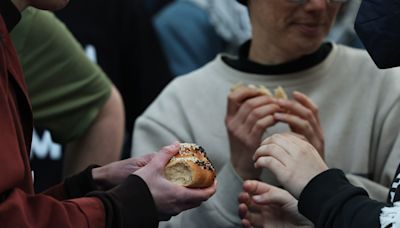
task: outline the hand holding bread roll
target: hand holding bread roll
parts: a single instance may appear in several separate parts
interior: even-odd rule
[[[202,188],[211,186],[214,183],[215,175],[216,177],[215,170],[205,153],[203,148],[195,144],[187,143],[181,143],[179,153],[172,158],[165,168],[165,177],[169,180],[173,182],[189,188]]]

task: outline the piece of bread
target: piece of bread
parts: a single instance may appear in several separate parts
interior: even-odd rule
[[[245,86],[245,84],[241,82],[236,82],[238,83],[233,84],[230,89],[231,92],[235,90],[240,87]]]
[[[242,86],[246,86],[249,88],[256,89],[258,90],[260,94],[265,95],[269,97],[273,97],[283,99],[288,99],[288,97],[286,93],[282,87],[280,86],[276,87],[274,90],[274,94],[267,88],[263,85],[258,85],[258,86],[251,84],[245,85],[244,83],[240,82],[237,83],[231,86],[231,92]]]
[[[274,91],[276,99],[277,98],[284,99],[288,99],[288,97],[286,93],[282,87],[280,86],[278,86]]]
[[[259,85],[258,89],[260,93],[269,97],[273,97],[273,96],[269,89],[262,85]]]
[[[173,156],[165,168],[165,176],[168,180],[186,187],[193,188],[203,188],[211,186],[214,182],[216,175],[215,170],[211,163],[207,157],[205,152],[203,148],[195,144],[187,143],[181,143],[179,153]]]

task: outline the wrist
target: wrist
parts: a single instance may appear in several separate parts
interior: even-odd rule
[[[81,172],[74,175],[65,179],[64,182],[64,188],[65,194],[68,199],[70,198],[74,198],[81,197],[88,193],[89,192],[93,191],[98,190],[98,187],[93,178],[92,171],[94,169],[100,166],[97,165],[91,165]]]
[[[102,190],[110,188],[108,187],[109,185],[107,179],[107,167],[98,167],[92,169],[92,176],[93,180],[97,187],[97,188]]]

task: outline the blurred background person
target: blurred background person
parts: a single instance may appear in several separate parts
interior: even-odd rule
[[[219,191],[213,197],[198,208],[186,212],[161,225],[165,227],[239,227],[237,195],[241,192],[243,180],[258,179],[273,185],[279,184],[267,169],[254,168],[253,156],[263,139],[275,133],[294,132],[306,138],[331,167],[342,168],[352,183],[364,187],[370,194],[372,198],[384,200],[397,165],[390,161],[399,156],[400,124],[399,120],[400,108],[398,101],[400,96],[399,69],[379,70],[365,51],[326,41],[327,37],[342,6],[344,1],[313,0],[309,1],[275,0],[250,0],[241,2],[248,5],[253,37],[239,47],[238,57],[223,53],[201,68],[172,81],[142,115],[136,120],[133,138],[132,157],[156,150],[156,146],[175,140],[194,142],[204,146],[218,173]],[[287,100],[267,96],[258,89],[248,85],[260,85],[272,90],[281,85],[289,95]],[[232,90],[239,81],[244,85]]]
[[[310,222],[298,213],[299,211],[314,223],[316,227],[397,227],[400,222],[400,164],[398,166],[391,183],[386,202],[372,200],[364,189],[352,185],[341,170],[328,167],[321,158],[316,150],[309,144],[293,135],[276,135],[265,140],[254,155],[255,165],[269,169],[276,175],[281,184],[286,190],[280,189],[258,181],[248,181],[244,183],[243,188],[245,192],[241,193],[239,197],[240,206],[239,211],[244,227],[272,227],[276,224],[283,226],[310,226]],[[400,66],[399,42],[400,32],[400,5],[394,1],[364,0],[361,4],[355,22],[355,29],[365,47],[378,67],[383,69]],[[398,163],[399,159],[392,160]]]
[[[155,28],[167,59],[171,71],[174,76],[182,75],[190,72],[202,66],[213,59],[219,52],[236,53],[238,47],[246,40],[250,38],[251,29],[247,9],[242,5],[233,0],[176,0],[166,6],[157,13],[153,19]]]
[[[65,27],[51,12],[40,10],[31,7],[23,11],[21,20],[11,33],[11,37],[16,48],[23,67],[33,111],[35,130],[32,143],[31,160],[33,169],[40,178],[35,179],[36,190],[40,191],[60,181],[62,168],[64,177],[77,173],[91,164],[103,165],[121,159],[121,154],[124,134],[125,118],[123,103],[119,92],[98,65],[89,60],[82,48],[72,35]],[[48,133],[42,130],[49,131],[53,140],[63,146],[55,147],[50,140],[46,140]]]
[[[233,55],[237,55],[237,51],[242,43],[250,38],[251,34],[251,24],[248,15],[248,9],[234,0],[175,0],[159,8],[153,19],[154,26],[167,59],[170,70],[174,76],[178,76],[186,74],[201,67],[216,57],[218,53],[224,52]],[[326,39],[337,43],[344,44],[354,47],[362,48],[362,46],[354,32],[353,25],[355,17],[359,4],[360,0],[352,0],[343,4],[338,14],[336,22]]]
[[[163,175],[165,166],[172,156],[179,151],[179,143],[163,148],[159,154],[115,162],[102,167],[90,166],[85,170],[59,184],[43,194],[35,194],[33,187],[33,177],[30,166],[29,157],[33,124],[33,116],[26,86],[21,66],[14,46],[8,34],[20,20],[20,12],[30,5],[44,9],[58,9],[64,7],[68,1],[48,1],[0,0],[0,31],[2,39],[0,47],[0,89],[2,93],[0,97],[0,124],[2,130],[0,159],[1,163],[0,204],[0,222],[3,227],[130,227],[134,226],[145,227],[156,227],[159,220],[166,219],[182,211],[195,206],[207,199],[215,192],[215,185],[207,189],[198,190],[186,188],[172,183],[166,180]]]

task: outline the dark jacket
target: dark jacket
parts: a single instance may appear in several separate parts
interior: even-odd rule
[[[32,176],[29,161],[29,156],[33,125],[31,108],[21,66],[17,57],[16,51],[9,37],[9,32],[13,28],[20,18],[19,12],[9,0],[0,0],[0,147],[0,223],[2,228],[27,227],[31,228],[42,227],[72,227],[76,228],[83,227],[158,227],[158,215],[150,192],[146,184],[140,177],[132,175],[128,177],[126,181],[119,186],[107,191],[92,191],[96,188],[91,175],[91,167],[79,174],[68,179],[42,194],[35,194],[33,190]]]
[[[381,227],[381,219],[386,216],[382,212],[383,207],[389,208],[396,213],[400,213],[400,207],[396,206],[394,208],[393,203],[398,201],[400,196],[399,174],[400,170],[400,165],[394,178],[392,187],[390,190],[387,202],[380,202],[370,199],[366,191],[362,188],[356,187],[349,183],[342,171],[337,169],[330,169],[318,175],[311,180],[300,195],[298,207],[300,212],[313,222],[316,227],[326,228],[367,227]],[[389,217],[387,220],[389,224],[400,221],[395,221],[396,217]]]

